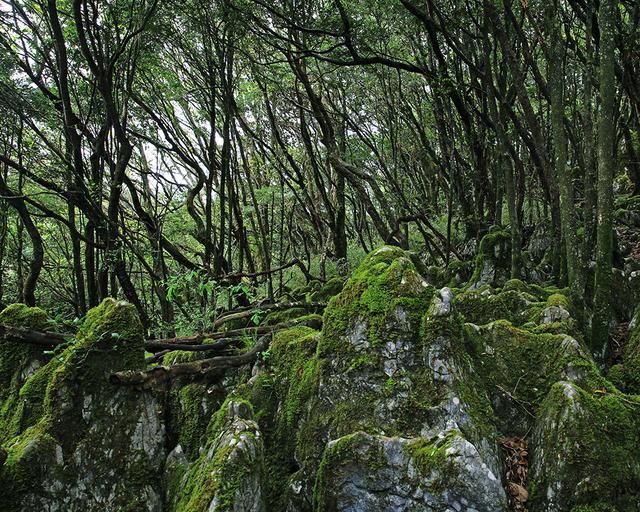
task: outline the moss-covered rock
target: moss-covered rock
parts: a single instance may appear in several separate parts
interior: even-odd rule
[[[207,426],[213,414],[219,409],[225,398],[225,390],[219,385],[208,385],[200,383],[180,383],[172,386],[169,393],[168,426],[171,445],[178,445],[188,460],[193,461],[198,457],[201,447],[205,444]]]
[[[496,321],[483,326],[475,326],[467,328],[468,347],[477,370],[489,395],[498,426],[503,435],[511,436],[516,435],[524,436],[533,425],[538,408],[555,382],[570,378],[592,388],[606,385],[599,373],[590,356],[577,340],[567,335],[538,334],[516,327],[505,321]]]
[[[638,397],[625,396],[612,389],[586,389],[572,382],[562,381],[554,385],[538,411],[538,420],[533,436],[533,457],[531,469],[531,511],[598,510],[612,510],[623,511],[640,509],[640,457],[637,453],[637,447],[640,440],[640,425],[637,420],[640,403]]]
[[[37,415],[31,415],[28,427],[15,435],[2,440],[8,459],[0,471],[0,498],[6,511],[59,509],[64,510],[160,510],[162,506],[159,483],[164,452],[164,429],[157,400],[150,394],[112,386],[108,381],[108,374],[114,371],[143,368],[144,364],[142,329],[133,306],[108,299],[88,313],[74,344],[34,373],[20,390],[20,399],[32,401],[38,394],[41,405]]]
[[[414,255],[392,246],[371,252],[329,303],[322,320],[302,309],[286,319],[273,314],[269,322],[296,324],[275,333],[268,348],[253,366],[231,370],[218,382],[175,380],[160,398],[148,392],[111,386],[109,372],[144,368],[142,331],[132,306],[109,300],[90,312],[73,345],[24,374],[36,352],[16,361],[21,371],[12,371],[0,410],[3,432],[0,454],[0,497],[2,510],[150,510],[194,511],[207,510],[316,512],[338,510],[506,510],[505,480],[498,439],[530,434],[529,510],[588,512],[638,509],[640,463],[634,449],[640,439],[637,396],[620,393],[635,390],[633,377],[640,336],[634,326],[624,359],[604,378],[584,346],[566,290],[535,285],[493,273],[492,282],[463,290],[431,287]],[[492,229],[478,254],[495,260],[506,255],[499,230]],[[13,306],[6,320],[28,327],[47,317]],[[174,351],[165,358],[170,363],[191,361],[203,354]],[[313,282],[305,294],[322,292],[322,284]],[[7,343],[0,351],[10,361],[12,344]]]
[[[311,397],[299,427],[295,457],[301,469],[290,478],[290,508],[297,510],[310,500],[309,481],[321,467],[315,486],[316,510],[332,510],[323,500],[334,491],[322,491],[323,471],[328,471],[326,459],[331,452],[331,441],[362,430],[367,436],[420,437],[429,433],[434,437],[454,424],[460,427],[460,434],[470,446],[474,446],[482,465],[498,473],[499,464],[495,448],[495,429],[488,418],[481,426],[473,418],[480,417],[482,408],[488,408],[488,400],[475,390],[468,359],[464,354],[462,324],[458,316],[450,314],[452,291],[444,288],[437,295],[417,271],[410,258],[400,249],[384,247],[367,257],[348,282],[341,293],[331,301],[325,313],[323,331],[318,340],[315,358],[303,371],[318,388]]]
[[[305,299],[309,302],[325,302],[340,292],[344,285],[344,278],[336,276],[330,279],[317,290],[308,292]]]
[[[311,328],[300,326],[281,331],[275,335],[266,358],[264,371],[254,377],[250,383],[238,390],[252,403],[257,421],[265,443],[265,478],[263,486],[267,502],[272,510],[285,510],[291,494],[289,482],[299,469],[295,454],[297,446],[311,443],[306,437],[309,433],[301,428],[301,422],[317,391],[318,379],[318,368],[316,351],[319,333]]]
[[[50,359],[41,346],[15,343],[0,338],[0,442],[19,433],[32,423],[30,416],[36,414],[44,399],[44,390],[42,386],[34,393],[35,386],[31,385],[21,394],[21,389],[31,376]],[[0,312],[0,324],[15,327],[45,331],[49,324],[48,314],[39,308],[29,307],[23,304],[12,304]]]
[[[624,392],[635,394],[640,394],[640,307],[638,307],[632,320],[629,325],[629,336],[624,351],[621,363],[611,368],[609,372],[609,378]]]
[[[495,291],[489,288],[480,290],[463,292],[456,295],[454,301],[454,306],[458,312],[462,314],[467,322],[482,325],[497,319],[504,319],[516,325],[521,325],[531,320],[534,308],[541,305],[534,296],[524,291],[510,290]]]
[[[314,510],[330,512],[350,509],[356,503],[359,510],[375,511],[384,510],[482,510],[490,512],[505,511],[506,501],[499,477],[488,470],[477,451],[459,432],[453,430],[445,433],[440,437],[408,439],[396,437],[373,436],[362,432],[357,432],[330,442],[326,450],[319,470],[314,492]]]
[[[180,512],[187,512],[205,510],[245,512],[263,512],[265,508],[262,486],[262,474],[263,446],[258,426],[252,418],[252,410],[250,404],[235,397],[226,401],[210,422],[207,443],[200,457],[184,475],[180,482],[180,490],[171,509]]]
[[[506,231],[496,226],[492,226],[480,242],[475,261],[475,269],[467,285],[467,289],[474,290],[486,285],[497,286],[502,286],[508,279],[510,272],[511,259],[510,252],[510,234]]]
[[[433,265],[426,268],[423,274],[426,280],[431,284],[437,288],[448,287],[459,287],[468,281],[472,274],[474,265],[474,261],[467,261],[453,260],[446,266],[441,266]]]

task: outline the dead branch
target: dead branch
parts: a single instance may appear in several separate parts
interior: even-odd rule
[[[291,302],[293,303],[275,304],[267,304],[259,306],[240,308],[234,311],[221,315],[214,323],[214,330],[229,321],[251,317],[257,309],[264,311],[275,311],[293,308],[304,308],[309,309],[322,308],[326,307],[327,303],[313,302]]]
[[[262,276],[267,275],[273,274],[285,269],[295,266],[305,266],[298,258],[293,259],[293,260],[278,267],[262,271],[251,273],[244,273],[228,274],[221,277],[223,283],[236,280],[243,278],[254,278]],[[306,270],[306,266],[304,271]]]
[[[67,342],[67,336],[61,333],[43,332],[4,325],[0,325],[0,338],[12,342],[31,344],[47,347],[53,347]]]
[[[239,367],[255,361],[259,354],[267,348],[272,338],[271,333],[262,337],[251,349],[239,355],[221,356],[191,362],[181,363],[169,366],[160,366],[144,371],[131,370],[113,373],[109,379],[111,383],[119,385],[128,385],[149,387],[158,384],[180,377],[192,377],[197,376],[202,377],[215,370],[225,370],[230,368]]]
[[[224,339],[235,340],[240,339],[248,334],[263,335],[275,331],[301,325],[306,325],[313,328],[320,329],[322,326],[321,321],[314,320],[310,321],[300,322],[295,320],[274,325],[260,326],[253,326],[230,330],[222,332],[204,333],[188,336],[146,340],[146,343],[155,343],[176,345],[177,344],[200,344],[207,340],[219,340]]]
[[[317,329],[321,328],[321,322],[315,320],[300,322],[293,321],[269,326],[250,327],[222,332],[197,334],[192,336],[145,340],[144,345],[145,350],[156,354],[147,362],[156,362],[160,359],[155,357],[159,353],[165,354],[170,351],[175,350],[210,352],[215,351],[221,352],[231,346],[239,344],[248,335],[255,335],[260,336],[299,325],[305,325]],[[30,344],[48,348],[52,348],[66,343],[74,336],[53,332],[44,332],[8,326],[0,324],[0,338],[13,343]],[[204,340],[216,340],[212,343],[206,344]]]

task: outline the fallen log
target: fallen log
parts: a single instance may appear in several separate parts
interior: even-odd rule
[[[4,325],[0,325],[0,338],[13,342],[31,344],[51,348],[68,342],[68,335],[60,333],[48,332],[44,332]]]
[[[319,330],[322,326],[321,321],[298,322],[294,320],[274,325],[260,326],[253,326],[220,332],[204,333],[200,333],[195,335],[148,340],[144,343],[161,343],[174,345],[177,344],[201,344],[206,339],[210,340],[233,339],[239,339],[249,334],[255,334],[260,335],[287,328],[300,325],[305,325]]]
[[[159,351],[169,350],[170,351],[178,350],[187,351],[218,351],[223,350],[234,344],[242,341],[242,338],[221,339],[219,342],[208,344],[191,344],[169,343],[164,343],[153,341],[149,341],[144,343],[145,350],[152,353]]]
[[[145,363],[150,364],[151,364],[155,363],[159,361],[167,354],[171,352],[171,350],[163,350],[161,351],[156,353],[152,356],[148,357],[145,358]]]
[[[253,306],[240,308],[222,315],[215,320],[213,328],[216,329],[225,323],[229,321],[251,317],[257,309],[264,311],[275,311],[293,308],[306,308],[308,309],[323,308],[327,307],[327,303],[315,302],[305,302],[301,301],[299,302],[266,304],[259,306]]]
[[[213,351],[221,351],[242,341],[248,335],[255,335],[259,336],[271,333],[298,325],[307,325],[313,328],[321,329],[321,323],[316,320],[309,322],[298,322],[294,321],[268,326],[259,326],[236,329],[224,332],[203,333],[190,336],[145,340],[144,345],[145,350],[152,353],[175,350],[196,351],[208,352]],[[44,332],[4,325],[0,324],[0,339],[16,343],[30,344],[50,348],[66,344],[75,336],[53,332]],[[287,307],[299,307],[298,304],[306,304],[307,306],[320,307],[322,303],[290,303]],[[234,318],[240,317],[236,315],[251,316],[251,309],[234,313]],[[214,340],[216,343],[204,344],[204,340]],[[232,319],[230,315],[224,318]],[[285,305],[272,305],[282,307]]]
[[[266,350],[272,338],[272,334],[267,334],[259,339],[257,343],[249,350],[239,355],[221,356],[191,362],[181,363],[169,366],[158,366],[145,371],[132,370],[117,372],[110,375],[109,379],[112,384],[149,387],[180,377],[203,377],[215,370],[225,370],[231,368],[243,366],[256,360],[260,353]]]
[[[40,346],[46,348],[53,348],[57,346],[66,344],[73,340],[75,336],[52,332],[44,332],[12,327],[0,324],[0,338],[13,343],[28,344]],[[243,337],[237,336],[227,338],[223,338],[211,344],[202,344],[202,341],[198,344],[181,343],[175,340],[183,340],[189,338],[178,338],[166,340],[148,340],[144,342],[144,347],[147,352],[157,353],[163,351],[181,350],[190,351],[218,351],[223,350],[241,341]],[[197,338],[208,339],[208,336],[197,335]],[[272,328],[264,332],[270,332],[274,330]]]

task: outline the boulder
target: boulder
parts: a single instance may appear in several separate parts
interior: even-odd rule
[[[108,374],[113,371],[142,368],[144,364],[142,329],[133,306],[108,299],[88,313],[74,344],[52,359],[28,378],[19,393],[22,415],[17,435],[2,439],[8,457],[0,472],[0,497],[5,511],[40,510],[80,511],[163,510],[160,483],[164,456],[164,425],[161,413],[161,403],[149,393],[115,387],[108,382]]]

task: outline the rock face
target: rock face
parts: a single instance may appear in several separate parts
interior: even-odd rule
[[[113,387],[105,377],[110,371],[139,368],[144,364],[139,322],[130,306],[108,300],[88,315],[75,345],[51,357],[29,346],[16,351],[10,343],[0,343],[0,365],[10,371],[2,376],[0,419],[0,510],[120,510],[292,512],[371,511],[504,511],[513,505],[503,451],[504,438],[526,438],[528,455],[519,495],[530,511],[602,512],[640,510],[639,397],[621,391],[636,392],[640,331],[632,324],[632,338],[623,362],[609,373],[615,385],[602,375],[583,346],[581,333],[563,291],[505,279],[506,274],[482,272],[486,261],[481,257],[469,288],[433,288],[413,256],[397,248],[384,247],[369,255],[343,286],[337,281],[319,331],[303,324],[278,332],[258,363],[214,383],[175,381],[169,390],[145,391]],[[33,327],[47,321],[44,312],[14,305],[0,315],[0,322]],[[492,244],[491,259],[501,269],[503,251]],[[166,356],[173,360],[195,356],[175,353]]]
[[[493,226],[480,242],[475,263],[475,270],[467,285],[467,289],[474,290],[480,288],[485,285],[501,286],[508,280],[510,265],[510,234],[495,226]]]
[[[8,455],[0,475],[1,508],[8,511],[39,510],[55,511],[114,510],[162,510],[162,499],[159,485],[164,458],[164,427],[161,415],[161,404],[150,393],[114,388],[106,380],[111,371],[141,368],[144,364],[142,329],[132,306],[107,299],[100,306],[89,313],[75,343],[33,373],[18,391],[17,406],[10,410],[3,409],[3,431],[12,430],[12,436],[2,440]],[[22,307],[24,317],[41,317],[39,312]],[[22,325],[32,327],[32,323],[25,320]]]
[[[336,510],[353,512],[365,510],[403,511],[412,510],[478,510],[498,512],[504,510],[505,502],[504,490],[497,475],[492,472],[483,461],[476,448],[456,431],[449,431],[432,439],[408,439],[397,437],[371,436],[361,431],[329,442],[317,479],[316,510]]]
[[[263,445],[258,426],[252,418],[251,406],[244,401],[228,400],[212,420],[208,441],[201,455],[185,473],[176,477],[178,484],[176,488],[177,499],[172,506],[176,511],[206,510],[211,512],[226,510],[237,512],[265,512],[265,507],[262,486]]]

